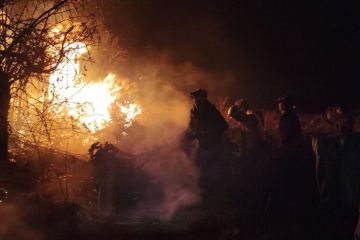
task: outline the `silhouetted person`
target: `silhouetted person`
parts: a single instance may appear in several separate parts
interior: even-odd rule
[[[240,134],[241,139],[240,143],[241,155],[236,168],[237,175],[235,180],[238,184],[235,197],[237,204],[237,217],[238,227],[244,235],[243,238],[253,236],[258,232],[262,225],[263,217],[267,207],[267,203],[269,199],[269,191],[271,179],[271,164],[272,150],[270,145],[265,140],[261,115],[252,110],[247,100],[240,99],[231,106],[228,111],[228,115],[239,123],[241,130]]]
[[[319,234],[319,239],[353,239],[354,232],[358,221],[360,197],[360,133],[354,133],[344,136],[322,136],[313,138],[313,149],[316,156],[316,171],[317,181],[320,198],[317,223]]]
[[[278,109],[281,115],[279,121],[279,134],[280,146],[282,154],[289,154],[289,158],[302,150],[303,140],[302,131],[299,118],[295,110],[295,105],[290,97],[286,96],[278,99]]]
[[[259,144],[264,139],[263,126],[261,117],[252,110],[251,111],[250,105],[247,100],[241,99],[237,101],[229,108],[228,113],[229,116],[234,119],[241,124],[241,141],[240,145],[241,151],[241,158],[245,158],[248,153],[253,150],[255,146]]]
[[[358,218],[360,198],[360,166],[359,162],[360,152],[360,137],[359,133],[352,133],[358,113],[354,112],[351,113],[344,110],[342,106],[337,104],[327,108],[324,115],[326,121],[332,128],[331,134],[317,137],[313,137],[312,142],[313,149],[316,157],[316,170],[317,184],[320,198],[318,210],[318,220],[319,239],[353,239],[354,230],[356,226]]]
[[[212,103],[209,102],[207,98],[207,91],[203,89],[199,89],[190,93],[190,95],[194,101],[194,104],[190,112],[190,121],[185,134],[186,139],[190,141],[197,140],[199,146],[196,153],[195,160],[196,165],[200,171],[200,184],[204,191],[210,194],[211,190],[215,188],[217,184],[217,179],[219,176],[218,172],[220,169],[218,166],[222,149],[222,136],[229,126],[221,114]]]
[[[307,198],[307,189],[304,189],[306,185],[305,183],[306,167],[304,159],[303,140],[302,131],[299,118],[295,111],[295,105],[291,98],[287,96],[278,99],[278,109],[280,113],[279,126],[279,158],[277,162],[277,178],[273,193],[273,206],[275,210],[273,214],[277,220],[278,226],[282,228],[298,224],[303,220],[306,207],[305,201]]]
[[[336,104],[336,105],[328,107],[325,113],[325,121],[331,125],[334,130],[335,134],[339,136],[342,135],[344,136],[352,133],[355,125],[356,118],[359,114],[359,112],[354,112],[350,113],[346,111],[338,104]]]

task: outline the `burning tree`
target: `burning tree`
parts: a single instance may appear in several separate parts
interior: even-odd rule
[[[65,0],[45,1],[41,0],[25,1],[21,1],[1,0],[0,5],[0,99],[0,160],[8,159],[8,140],[10,131],[8,117],[11,99],[15,96],[26,101],[28,98],[27,85],[36,85],[36,82],[44,82],[58,67],[63,61],[71,55],[70,53],[84,47],[88,47],[96,42],[96,28],[94,16],[85,12],[84,7],[87,3],[82,0]],[[85,45],[76,44],[81,42]]]

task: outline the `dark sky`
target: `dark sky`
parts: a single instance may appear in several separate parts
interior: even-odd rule
[[[190,62],[205,71],[217,73],[226,72],[232,73],[236,80],[229,89],[229,97],[245,97],[251,99],[257,106],[266,108],[273,107],[275,98],[284,93],[292,94],[297,100],[299,108],[305,111],[321,111],[329,104],[339,102],[351,107],[359,107],[360,103],[358,95],[360,87],[356,87],[360,74],[360,1],[347,1],[313,0],[293,1],[285,0],[239,1],[141,0],[115,0],[106,2],[108,20],[107,24],[111,31],[122,39],[122,43],[129,51],[129,56],[141,55],[148,49],[168,54],[174,63]]]

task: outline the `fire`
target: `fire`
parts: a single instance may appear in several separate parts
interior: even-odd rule
[[[130,103],[130,104],[127,105],[129,106],[125,106],[119,105],[119,107],[121,111],[125,116],[125,127],[130,127],[137,116],[142,113],[142,110],[140,106],[139,105]]]
[[[80,74],[80,65],[77,61],[81,55],[87,52],[86,44],[80,43],[74,43],[68,46],[72,49],[66,59],[60,64],[55,72],[49,77],[49,98],[59,103],[65,103],[65,109],[61,108],[57,111],[66,111],[68,115],[77,120],[86,127],[93,133],[103,129],[112,121],[111,115],[109,111],[112,104],[115,104],[124,116],[125,127],[129,127],[135,119],[142,111],[141,106],[134,103],[125,102],[121,104],[117,101],[122,92],[122,87],[116,84],[116,74],[109,73],[102,81],[93,83],[85,83],[83,78]]]
[[[9,124],[11,125],[13,141],[21,148],[25,148],[31,144],[38,146],[47,147],[78,154],[82,154],[88,150],[88,144],[97,141],[101,141],[113,137],[107,133],[114,127],[125,136],[128,129],[142,112],[142,107],[134,99],[134,89],[136,92],[136,86],[125,79],[121,79],[112,73],[107,73],[103,79],[88,79],[83,75],[80,60],[89,50],[85,43],[76,42],[69,44],[65,43],[65,56],[63,61],[58,64],[55,71],[48,77],[48,81],[42,81],[45,79],[30,78],[25,90],[17,92],[15,86],[12,91],[11,106],[9,113]],[[58,53],[59,46],[54,45],[53,48],[49,49],[50,53]],[[60,30],[56,27],[52,33],[54,38],[58,37],[55,32]]]

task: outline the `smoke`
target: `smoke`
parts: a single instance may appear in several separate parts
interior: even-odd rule
[[[148,176],[147,180],[152,183],[146,192],[162,192],[157,199],[153,197],[141,199],[136,208],[132,213],[137,215],[165,220],[170,220],[179,208],[200,202],[200,190],[198,184],[198,171],[181,147],[180,141],[189,121],[189,112],[192,104],[188,93],[197,88],[206,88],[209,92],[210,97],[214,99],[226,91],[233,78],[231,74],[218,74],[210,73],[196,66],[190,62],[175,62],[165,52],[149,50],[143,54],[127,55],[115,39],[108,35],[103,37],[103,41],[98,49],[93,49],[95,64],[86,66],[89,70],[86,77],[87,82],[101,79],[109,72],[115,73],[124,85],[124,94],[123,99],[135,100],[141,104],[143,112],[134,124],[129,128],[124,129],[123,124],[117,124],[116,118],[110,127],[102,132],[98,140],[111,142],[122,151],[134,155],[133,164]],[[77,189],[82,187],[85,177],[91,178],[92,170],[85,167],[76,167],[79,171],[70,171],[70,164],[68,159],[56,159],[53,155],[48,160],[53,166],[56,161],[56,167],[50,166],[52,170],[45,174],[46,178],[39,180],[38,190],[44,194],[49,201],[57,202],[76,201],[80,204],[85,203],[87,199],[80,202]],[[18,206],[11,206],[0,209],[0,214],[6,221],[0,221],[0,238],[12,236],[17,239],[41,239],[41,236],[32,231],[21,217]],[[116,180],[130,174],[121,171],[110,174],[112,178],[109,183],[112,187]],[[69,148],[82,147],[75,144],[70,144]],[[58,222],[66,222],[65,216],[63,221],[61,218]],[[128,179],[134,179],[138,176],[133,176]],[[87,193],[95,189],[87,189]],[[84,190],[82,196],[86,198]],[[56,209],[52,210],[56,213]]]
[[[230,74],[214,75],[195,66],[191,62],[175,63],[164,53],[153,53],[138,57],[130,57],[125,60],[121,58],[121,64],[112,67],[107,65],[107,70],[114,72],[121,79],[126,79],[130,83],[136,86],[128,93],[132,99],[136,99],[142,107],[142,113],[131,127],[126,129],[114,122],[102,137],[101,141],[107,141],[116,145],[121,151],[135,155],[135,164],[149,176],[155,187],[163,193],[161,199],[145,199],[137,208],[135,214],[166,220],[171,219],[179,208],[200,202],[200,194],[201,190],[198,185],[198,177],[199,173],[193,162],[185,153],[180,143],[189,122],[190,110],[192,106],[192,101],[188,93],[197,88],[204,88],[208,90],[211,102],[217,103],[221,94],[227,88],[227,83],[234,79]],[[215,78],[223,80],[217,82]],[[155,188],[148,190],[155,192]]]
[[[180,207],[194,204],[200,201],[200,190],[197,181],[199,174],[191,159],[188,158],[181,147],[180,141],[189,121],[189,115],[192,103],[188,93],[197,88],[204,88],[208,90],[211,102],[217,103],[219,97],[224,97],[235,77],[229,72],[217,71],[210,72],[188,61],[174,61],[173,57],[162,51],[148,49],[141,54],[124,50],[116,38],[104,32],[101,45],[96,49],[91,49],[95,64],[82,65],[82,69],[87,68],[85,80],[91,82],[103,79],[110,72],[116,74],[124,89],[122,99],[136,100],[141,106],[143,112],[131,127],[126,128],[114,118],[112,125],[103,131],[98,138],[99,141],[112,143],[122,151],[135,155],[134,162],[136,166],[146,172],[154,184],[154,189],[149,189],[149,191],[160,189],[162,193],[161,199],[148,201],[144,199],[136,210],[136,214],[167,220],[171,218]],[[49,185],[47,191],[55,190],[59,195],[67,195],[65,184],[58,184],[58,180],[55,184]],[[80,186],[83,179],[76,174],[72,174],[72,188]],[[80,144],[70,144],[69,148],[78,148],[85,152]],[[71,174],[66,172],[59,174],[58,178]],[[90,174],[85,171],[77,173],[82,176]],[[114,178],[118,177],[115,172]]]
[[[135,97],[141,105],[143,112],[132,127],[126,130],[127,134],[118,140],[116,145],[120,150],[134,154],[138,156],[134,161],[142,170],[148,174],[154,183],[154,187],[159,189],[162,193],[161,199],[143,200],[136,210],[136,215],[140,215],[165,220],[170,220],[180,207],[190,205],[200,201],[199,188],[197,181],[198,173],[192,161],[186,155],[181,147],[180,142],[189,121],[189,114],[192,102],[187,92],[194,88],[201,87],[201,81],[205,80],[207,74],[196,70],[190,63],[177,66],[169,63],[166,57],[154,57],[149,59],[138,59],[132,66],[130,60],[127,66],[128,74],[127,78],[137,86]],[[117,131],[123,131],[123,128],[117,130],[112,127],[112,134]],[[154,188],[148,191],[156,191]]]
[[[217,104],[226,97],[226,89],[232,84],[228,84],[235,78],[229,73],[217,74],[211,73],[195,66],[191,62],[175,63],[165,53],[144,53],[144,56],[138,57],[131,57],[130,55],[126,61],[122,59],[120,64],[106,68],[113,72],[121,79],[125,79],[133,86],[131,91],[125,93],[129,98],[134,99],[141,105],[143,112],[137,119],[135,125],[130,128],[125,130],[127,136],[121,136],[120,142],[115,136],[119,136],[123,129],[112,126],[107,132],[101,140],[105,141],[118,142],[118,147],[123,150],[136,154],[153,149],[159,146],[176,144],[186,128],[189,121],[190,111],[192,103],[189,93],[198,88],[208,89],[210,101]],[[115,121],[113,125],[118,124]]]
[[[41,234],[35,231],[24,221],[23,217],[19,211],[19,207],[11,204],[5,204],[1,203],[0,206],[0,213],[1,217],[0,224],[0,239],[6,239],[29,240],[40,240],[44,239]]]
[[[153,180],[154,185],[160,188],[163,193],[162,199],[153,203],[149,206],[148,203],[141,204],[138,209],[138,214],[162,219],[163,220],[169,220],[180,207],[190,205],[200,201],[199,192],[197,181],[198,172],[194,167],[191,161],[178,149],[172,146],[166,146],[162,148],[143,155],[137,159],[137,164],[141,165],[143,170],[149,174]]]

